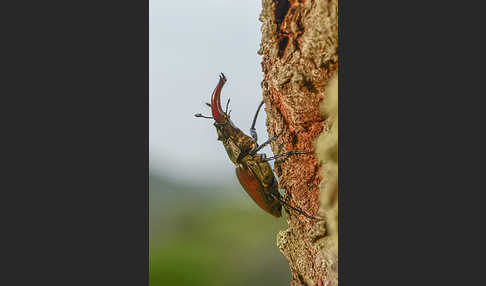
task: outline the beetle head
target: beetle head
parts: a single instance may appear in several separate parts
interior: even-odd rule
[[[213,117],[211,117],[215,120],[214,125],[216,127],[218,135],[218,140],[222,141],[230,159],[233,163],[238,164],[238,159],[247,154],[254,147],[256,143],[254,139],[246,135],[238,128],[232,122],[228,113],[224,112],[221,107],[221,94],[222,88],[227,80],[224,74],[221,73],[218,84],[212,94],[211,99],[211,104],[210,104]]]

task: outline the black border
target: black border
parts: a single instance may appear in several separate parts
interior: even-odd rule
[[[466,64],[478,65],[479,61],[473,51],[477,46],[474,34],[478,18],[473,14],[480,10],[467,5],[461,6],[423,2],[418,6],[411,3],[348,1],[340,0],[339,131],[339,275],[340,285],[473,285],[472,280],[481,264],[468,259],[483,247],[472,242],[480,236],[468,233],[484,223],[476,220],[483,200],[473,198],[467,191],[477,192],[485,184],[474,181],[476,171],[483,169],[470,164],[484,148],[474,149],[479,139],[470,137],[485,129],[481,119],[483,104],[473,102],[483,90],[481,77],[484,71],[475,71]],[[344,76],[344,59],[346,59],[346,76]],[[343,53],[344,41],[347,48]]]
[[[2,85],[6,90],[1,93],[8,102],[3,104],[5,120],[9,127],[3,130],[2,139],[9,145],[2,149],[7,152],[2,161],[7,168],[1,189],[5,197],[4,217],[12,223],[3,225],[2,234],[6,248],[2,255],[5,267],[0,279],[2,285],[27,285],[30,279],[36,284],[59,285],[148,285],[149,254],[148,247],[148,107],[149,55],[148,44],[149,18],[148,1],[42,1],[22,2],[1,9],[10,19],[5,18],[9,31],[2,34],[2,42],[8,51],[3,52],[7,61],[2,64],[7,74]]]

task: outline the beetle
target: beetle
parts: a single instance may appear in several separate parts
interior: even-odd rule
[[[258,138],[255,126],[258,114],[264,102],[262,101],[258,107],[251,126],[250,131],[251,137],[243,133],[231,120],[228,112],[229,98],[224,112],[221,105],[221,92],[223,87],[227,80],[222,72],[218,83],[211,96],[211,103],[206,103],[211,109],[212,117],[203,115],[199,113],[194,116],[199,117],[213,119],[218,135],[218,140],[222,142],[229,158],[236,165],[236,175],[241,185],[254,201],[259,206],[265,211],[276,217],[281,217],[282,204],[299,213],[309,218],[319,220],[321,219],[309,215],[297,208],[292,206],[282,199],[281,195],[278,191],[278,183],[269,162],[282,157],[297,154],[310,154],[313,152],[305,152],[293,151],[280,154],[282,145],[281,144],[277,155],[268,158],[263,154],[256,153],[276,139],[280,134],[275,135],[260,145],[256,142]]]

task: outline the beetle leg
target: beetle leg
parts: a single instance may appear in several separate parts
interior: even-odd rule
[[[323,218],[317,217],[316,217],[309,215],[299,208],[291,206],[291,205],[284,200],[277,196],[271,193],[269,194],[275,199],[279,201],[284,205],[295,211],[300,214],[310,219],[319,220],[323,220]]]
[[[266,141],[260,145],[256,144],[254,149],[250,151],[250,155],[252,155],[256,153],[264,147],[270,143],[275,140],[279,137],[281,133],[270,138]]]
[[[281,157],[288,156],[296,154],[311,154],[314,152],[304,152],[294,151],[290,151],[292,152],[288,152],[281,154],[276,155],[272,157],[267,157],[269,158],[264,159],[264,161],[270,161]]]
[[[285,201],[286,203],[290,203],[291,197],[289,192],[286,192],[287,195],[285,197]]]
[[[286,142],[282,142],[279,146],[277,155],[280,155],[282,150],[285,143]]]
[[[278,151],[276,155],[280,155],[282,150],[285,143],[286,142],[282,142],[279,146]],[[278,160],[274,161],[277,162],[277,161]]]
[[[262,101],[258,107],[255,115],[253,119],[253,121],[250,130],[251,135],[255,141],[256,143],[257,141],[257,135],[255,126],[258,115],[259,112],[261,108],[264,103],[263,99]]]

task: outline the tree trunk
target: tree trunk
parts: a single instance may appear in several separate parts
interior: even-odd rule
[[[292,155],[275,163],[275,170],[279,180],[279,187],[286,190],[286,197],[291,204],[311,215],[325,217],[324,221],[315,221],[293,212],[287,214],[288,229],[280,232],[277,237],[277,244],[290,265],[292,276],[291,285],[337,285],[338,278],[337,271],[337,100],[330,100],[328,86],[329,81],[337,72],[338,57],[337,0],[262,0],[263,8],[260,18],[262,25],[262,40],[259,54],[263,55],[262,67],[264,74],[263,87],[268,134],[272,136],[281,133],[277,141],[271,144],[272,150],[276,154],[283,143],[281,153],[292,151],[314,151],[316,142],[321,146],[317,148],[317,155]],[[337,97],[337,82],[335,92]]]

